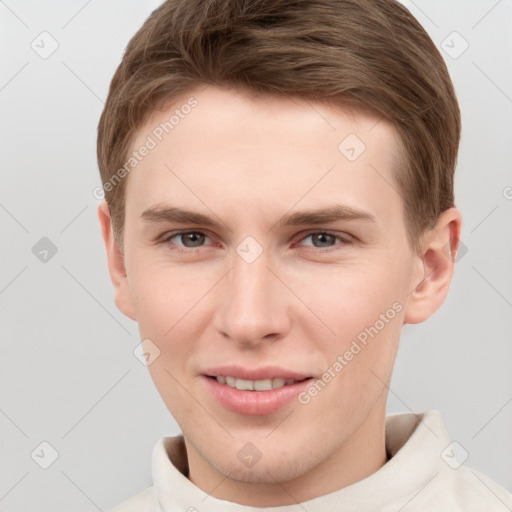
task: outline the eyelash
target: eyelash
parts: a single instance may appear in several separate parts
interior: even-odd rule
[[[210,238],[208,234],[202,231],[190,230],[182,230],[168,233],[157,242],[160,244],[164,244],[170,247],[174,250],[181,253],[194,253],[198,250],[205,246],[194,248],[183,248],[171,242],[171,239],[184,235],[193,233],[203,235]],[[317,230],[315,231],[311,231],[305,234],[299,241],[300,242],[316,234],[323,234],[331,236],[341,242],[337,245],[348,245],[353,243],[353,240],[349,239],[349,234],[345,237],[335,232],[324,230]],[[317,249],[317,252],[329,252],[333,250],[338,250],[341,248],[335,246],[323,248],[319,247],[315,247],[311,245],[312,249]]]

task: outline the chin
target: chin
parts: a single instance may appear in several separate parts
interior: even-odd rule
[[[293,454],[283,453],[279,454],[273,453],[270,457],[263,454],[259,460],[251,467],[245,467],[237,457],[228,460],[220,454],[214,460],[210,459],[210,463],[217,471],[233,480],[243,483],[260,484],[274,484],[277,482],[286,482],[300,477],[312,470],[316,464],[321,461],[315,462],[309,453],[305,453],[301,448],[297,448],[297,453]]]

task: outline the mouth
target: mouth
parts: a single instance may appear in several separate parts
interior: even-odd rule
[[[238,367],[225,367],[211,370],[202,375],[203,380],[210,395],[222,407],[238,414],[257,416],[270,414],[289,405],[298,394],[306,388],[314,377],[277,368],[266,368],[258,370],[249,370]]]
[[[242,379],[231,376],[210,376],[211,379],[215,379],[219,383],[241,391],[269,391],[275,389],[279,389],[283,387],[292,385],[298,382],[302,382],[308,378],[296,380],[297,379],[287,379],[279,377],[257,380]]]

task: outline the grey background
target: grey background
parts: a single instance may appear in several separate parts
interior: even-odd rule
[[[140,341],[136,325],[115,308],[96,212],[98,202],[91,191],[100,184],[95,157],[96,128],[111,77],[128,41],[159,1],[20,1],[0,1],[0,94],[1,166],[0,217],[3,243],[0,272],[1,341],[1,453],[0,510],[21,511],[105,510],[150,485],[150,454],[159,437],[180,432],[152,384],[148,371],[132,353]],[[464,216],[462,240],[468,251],[458,260],[452,288],[444,307],[423,325],[406,326],[389,396],[389,412],[441,410],[450,434],[470,454],[465,464],[485,473],[505,487],[512,487],[511,285],[512,157],[511,131],[512,125],[512,3],[508,0],[450,1],[404,1],[440,47],[453,77],[463,114],[463,131],[456,183],[457,204]],[[51,40],[40,35],[45,30],[58,42],[58,49],[45,60],[31,48],[32,40],[43,51],[51,48]],[[51,461],[52,450],[41,442],[49,442],[59,456],[47,470],[39,466]],[[58,251],[54,255],[48,243],[46,236]],[[462,54],[464,42],[455,31],[470,45]]]

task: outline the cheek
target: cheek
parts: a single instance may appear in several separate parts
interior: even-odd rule
[[[384,314],[385,320],[394,320],[399,314],[404,300],[405,278],[392,265],[380,266],[376,263],[368,262],[345,268],[332,268],[327,272],[319,272],[308,278],[307,282],[300,283],[300,287],[309,307],[321,319],[331,332],[334,343],[354,338],[361,332],[378,322],[378,329],[382,330],[380,318]]]
[[[195,415],[194,403],[190,401],[190,397],[183,387],[185,383],[186,365],[200,337],[203,327],[200,322],[204,320],[199,302],[201,297],[205,292],[202,288],[192,286],[188,279],[177,278],[178,271],[171,271],[167,268],[152,266],[153,271],[140,273],[131,283],[135,298],[135,306],[141,339],[149,338],[159,350],[159,356],[148,367],[151,377],[162,399],[173,416],[178,419]]]
[[[206,285],[202,283],[198,276],[191,278],[184,277],[182,272],[178,267],[172,268],[154,262],[146,263],[138,260],[133,267],[137,270],[130,277],[130,289],[139,327],[143,336],[160,340],[165,340],[171,337],[175,331],[181,328],[181,322],[188,319],[189,315],[194,313],[195,306],[197,306],[205,292]]]
[[[378,394],[391,375],[403,323],[404,312],[403,283],[404,276],[397,272],[398,265],[388,265],[386,271],[381,267],[367,263],[356,270],[355,267],[335,270],[329,277],[316,276],[315,287],[307,291],[310,306],[330,329],[331,333],[319,338],[316,334],[316,347],[323,352],[327,371],[336,376],[332,380],[337,382],[330,388],[337,391],[332,397],[342,408],[355,401],[367,402]],[[314,332],[309,332],[309,339],[315,340]]]
[[[212,289],[215,282],[214,276],[201,274],[196,271],[185,273],[178,268],[163,264],[156,264],[153,260],[152,264],[144,265],[140,262],[137,268],[138,273],[132,276],[130,285],[141,339],[149,338],[157,347],[160,352],[158,357],[149,367],[150,374],[164,400],[170,408],[177,404],[187,404],[187,397],[179,385],[187,373],[187,365],[212,318],[210,313],[205,310],[208,305],[208,292]]]

